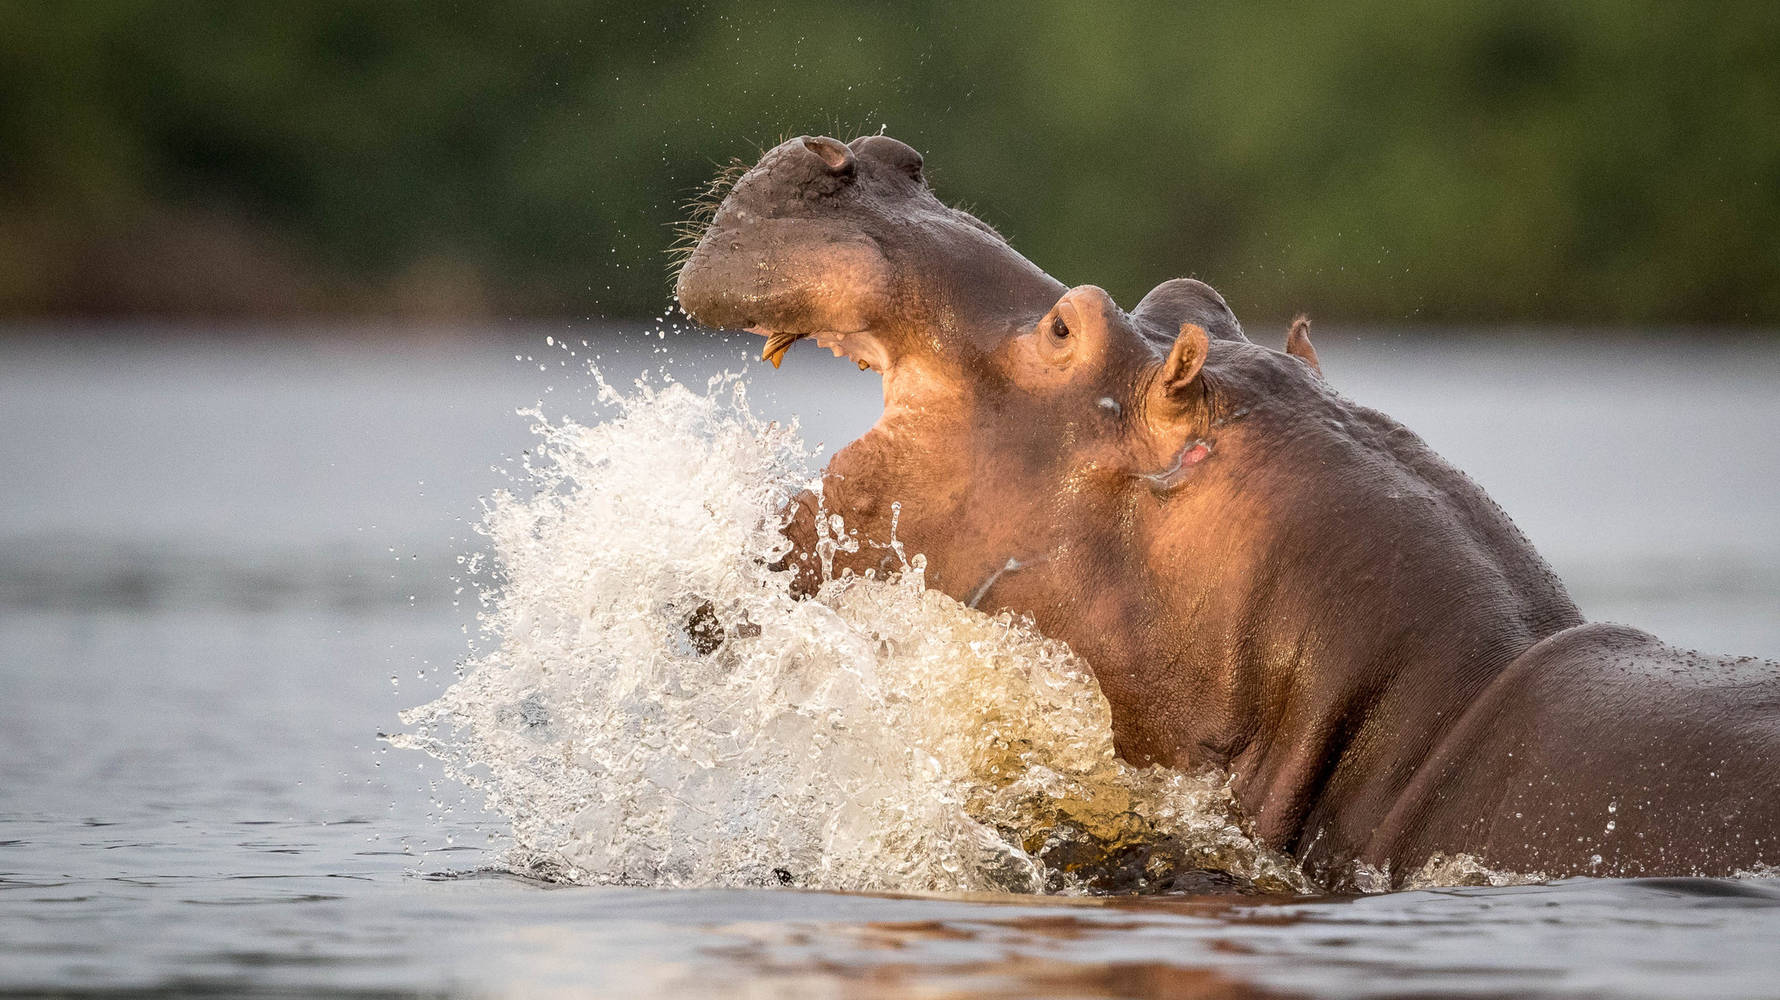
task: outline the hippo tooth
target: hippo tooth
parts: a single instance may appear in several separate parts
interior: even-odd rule
[[[762,351],[761,359],[770,361],[776,370],[780,365],[784,355],[790,345],[796,341],[801,334],[782,332],[774,332],[769,336],[767,342]]]

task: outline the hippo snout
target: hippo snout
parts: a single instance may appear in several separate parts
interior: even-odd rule
[[[704,223],[679,269],[675,291],[681,308],[701,325],[749,330],[768,338],[766,358],[777,359],[794,339],[810,338],[867,366],[887,371],[927,330],[963,330],[984,349],[1005,332],[1011,316],[1025,322],[1045,314],[1063,287],[1012,250],[991,227],[936,198],[924,179],[922,154],[898,140],[879,133],[844,142],[826,135],[801,135],[777,144],[730,185]]]
[[[878,239],[894,228],[887,220],[906,216],[909,202],[922,193],[920,153],[887,136],[866,137],[849,144],[828,136],[805,134],[778,144],[736,182],[702,234],[678,275],[675,292],[682,308],[702,323],[729,328],[762,328],[799,333],[855,331],[878,317],[891,278]]]

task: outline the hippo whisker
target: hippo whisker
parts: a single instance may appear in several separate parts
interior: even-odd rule
[[[674,262],[674,271],[680,270],[692,256],[727,195],[750,168],[750,164],[738,158],[732,158],[729,162],[718,166],[717,172],[712,179],[699,187],[683,206],[688,216],[684,219],[668,224],[676,234],[676,240],[668,251]]]

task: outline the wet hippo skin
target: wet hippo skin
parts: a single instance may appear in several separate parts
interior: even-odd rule
[[[810,339],[883,375],[884,417],[829,462],[819,490],[799,497],[786,527],[798,586],[808,590],[833,573],[899,570],[918,552],[928,584],[983,610],[1022,613],[1085,656],[1110,702],[1118,751],[1133,762],[1227,768],[1256,835],[1294,854],[1326,885],[1349,885],[1360,864],[1402,877],[1436,855],[1473,854],[1494,868],[1560,875],[1718,875],[1780,861],[1780,663],[1682,652],[1627,626],[1586,624],[1560,582],[1506,515],[1473,483],[1392,418],[1346,399],[1324,377],[1305,322],[1295,323],[1281,352],[1250,342],[1221,296],[1197,280],[1165,281],[1127,313],[1095,286],[1066,288],[1016,252],[988,226],[934,197],[914,149],[883,135],[851,141],[801,136],[771,150],[724,193],[679,274],[678,299],[699,322],[761,333],[775,366],[797,340]]]

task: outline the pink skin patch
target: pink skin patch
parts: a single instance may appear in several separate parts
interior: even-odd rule
[[[1168,490],[1180,485],[1186,478],[1187,470],[1210,456],[1212,448],[1210,443],[1202,440],[1194,442],[1178,453],[1174,463],[1167,469],[1158,473],[1143,474],[1138,477],[1149,481],[1155,490]]]

